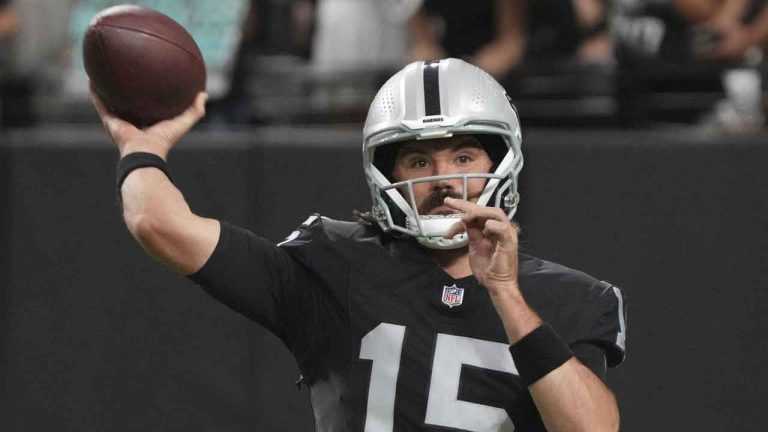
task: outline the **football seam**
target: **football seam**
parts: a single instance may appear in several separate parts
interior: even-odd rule
[[[147,31],[125,26],[118,25],[112,24],[102,23],[97,26],[100,27],[109,27],[129,31],[135,32],[143,34],[154,37],[161,40],[173,45],[195,58],[199,60],[204,64],[204,59],[196,54],[191,52],[184,47],[172,40],[158,34]],[[194,43],[194,39],[192,38],[192,39]]]
[[[104,48],[103,35],[98,29],[94,29],[95,31],[96,37],[101,55],[104,60],[104,63],[107,69],[113,87],[115,86],[113,69],[109,57],[106,53]],[[114,107],[111,106],[107,106],[110,111],[114,113]],[[121,91],[120,97],[124,97]],[[105,100],[105,106],[107,103]]]

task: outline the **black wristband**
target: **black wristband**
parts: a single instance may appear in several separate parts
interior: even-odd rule
[[[154,167],[160,169],[173,183],[173,179],[169,172],[166,162],[160,157],[152,153],[142,152],[135,152],[127,155],[119,160],[117,165],[116,182],[118,200],[122,198],[121,193],[121,187],[125,179],[133,170],[146,167]]]
[[[544,323],[509,348],[517,369],[526,386],[531,385],[573,357],[573,353],[568,346],[552,328],[546,323]]]

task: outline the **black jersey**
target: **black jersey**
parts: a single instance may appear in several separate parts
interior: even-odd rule
[[[192,278],[214,297],[269,329],[282,339],[295,356],[310,391],[317,431],[512,431],[545,430],[529,394],[514,365],[505,332],[486,290],[472,276],[456,280],[444,272],[414,240],[391,237],[368,225],[313,216],[277,247],[245,230],[223,223],[219,242],[210,260]],[[618,365],[624,357],[624,302],[620,290],[583,273],[527,255],[520,254],[520,286],[527,303],[561,335],[580,360],[604,380],[605,367]]]

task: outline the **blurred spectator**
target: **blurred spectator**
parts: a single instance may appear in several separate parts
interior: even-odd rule
[[[406,49],[406,22],[418,5],[419,0],[318,0],[316,10],[316,24],[312,52],[312,64],[321,70],[351,70],[363,68],[397,68],[404,62]]]
[[[605,63],[613,61],[613,40],[607,24],[607,7],[604,0],[528,0],[527,22],[529,38],[526,60],[575,60],[581,63]]]
[[[10,40],[11,36],[15,35],[18,29],[18,18],[15,10],[11,5],[9,0],[0,0],[0,77],[4,73],[9,66],[11,61],[10,44]]]
[[[0,40],[5,39],[16,33],[18,26],[18,18],[14,9],[11,7],[10,0],[0,0]]]
[[[243,57],[259,55],[296,55],[308,59],[313,25],[313,12],[315,0],[250,0],[245,18],[242,25],[242,37],[238,53],[238,57]]]
[[[608,61],[612,59],[613,43],[606,24],[605,6],[602,0],[481,0],[472,2],[472,7],[467,7],[466,2],[451,0],[426,0],[422,8],[414,15],[409,24],[412,42],[411,58],[424,60],[448,56],[464,58],[479,66],[498,78],[502,77],[524,60],[569,60],[574,59],[585,62]]]
[[[701,58],[713,60],[745,60],[753,64],[761,61],[762,57],[760,50],[768,41],[768,4],[764,1],[736,0],[708,1],[676,0],[675,8],[695,23],[702,23],[695,27],[692,43],[695,54]],[[709,4],[708,8],[702,4]]]
[[[247,123],[260,122],[259,115],[254,113],[254,105],[260,105],[265,99],[264,95],[276,95],[275,99],[284,102],[289,99],[283,91],[292,87],[289,83],[295,76],[301,74],[301,70],[310,56],[311,39],[314,23],[314,0],[249,0],[241,29],[242,36],[234,56],[230,88],[223,98],[211,101],[208,105],[208,113],[204,121],[208,123]],[[285,106],[272,106],[268,104],[268,110],[273,111],[283,111]]]
[[[763,63],[763,49],[768,41],[768,2],[760,0],[617,0],[614,27],[626,75],[640,77],[625,88],[628,92],[654,92],[654,88],[675,85],[664,90],[670,94],[687,95],[692,104],[704,105],[706,112],[698,122],[712,132],[744,133],[761,129],[765,122],[761,77],[757,66]],[[724,98],[712,102],[706,92],[720,92]],[[687,73],[689,78],[683,81],[676,77],[682,73]],[[651,105],[649,110],[660,109]],[[632,97],[645,97],[640,93]]]
[[[425,0],[423,5],[408,22],[412,44],[409,55],[412,60],[428,60],[449,57],[463,58],[475,64],[499,79],[520,63],[525,45],[524,0],[474,0],[469,8],[466,1],[446,0]]]
[[[19,22],[16,11],[12,6],[10,0],[0,0],[0,129],[6,125],[17,124],[19,123],[13,120],[15,113],[10,108],[13,104],[18,85],[16,83],[18,80],[12,76],[13,68],[12,38],[18,32]]]
[[[714,125],[721,130],[731,133],[745,133],[759,131],[765,123],[765,113],[762,92],[761,74],[757,68],[763,62],[765,45],[768,41],[768,2],[761,0],[727,0],[703,2],[699,0],[699,5],[694,6],[694,0],[675,0],[675,8],[692,22],[696,24],[692,33],[691,48],[694,56],[701,60],[726,62],[729,67],[723,71],[721,78],[725,96],[703,120],[702,125]],[[698,11],[704,8],[700,3],[708,3],[709,10]],[[701,14],[696,17],[693,12]]]
[[[616,34],[625,53],[633,57],[642,57],[678,61],[719,60],[734,61],[743,60],[760,61],[760,50],[768,41],[768,3],[764,0],[616,0],[616,17],[615,24]]]

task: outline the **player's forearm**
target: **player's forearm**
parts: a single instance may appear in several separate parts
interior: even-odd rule
[[[150,252],[160,252],[160,241],[159,237],[173,225],[174,221],[184,217],[190,210],[182,196],[164,173],[156,168],[149,167],[137,169],[131,172],[125,180],[122,186],[121,191],[123,206],[123,216],[130,233]]]
[[[612,393],[599,378],[574,357],[565,363],[529,386],[529,390],[545,425],[548,431],[552,432],[563,431],[591,431],[595,432],[608,431],[617,431],[619,427],[619,414],[616,400]]]
[[[201,218],[193,214],[183,196],[163,172],[155,168],[142,168],[131,172],[124,182],[122,188],[123,214],[126,225],[135,239],[150,256],[184,274],[194,273],[204,264],[212,249],[209,245],[216,245],[219,229],[217,221]]]
[[[514,344],[535,329],[541,325],[542,321],[530,307],[526,303],[515,283],[507,288],[501,288],[497,289],[489,288],[489,292],[491,299],[498,314],[501,319],[510,344]]]

